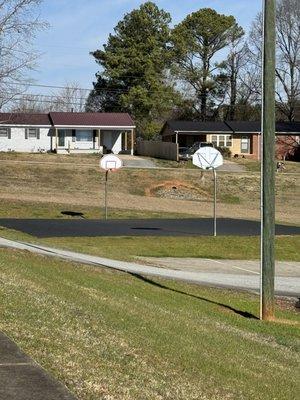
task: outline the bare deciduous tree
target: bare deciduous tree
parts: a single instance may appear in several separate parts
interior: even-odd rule
[[[58,94],[54,95],[52,100],[52,104],[50,108],[51,111],[69,111],[81,112],[85,111],[85,108],[88,92],[86,89],[81,89],[78,83],[74,82],[66,84],[64,88]]]
[[[242,91],[240,94],[240,89],[242,89],[242,82],[240,78],[243,69],[247,62],[247,47],[244,40],[244,30],[236,24],[232,29],[229,36],[229,52],[226,60],[223,64],[223,71],[227,78],[227,85],[226,94],[229,103],[228,112],[225,119],[235,120],[236,108],[240,100],[240,96],[243,96]]]
[[[57,111],[72,112],[70,111],[79,112],[83,112],[85,109],[86,101],[89,90],[80,88],[79,84],[75,82],[71,83],[67,83],[59,92],[47,95],[45,94],[21,94],[15,97],[14,102],[10,107],[10,111],[17,112],[44,112]]]
[[[36,32],[47,25],[39,19],[38,12],[38,7],[42,0],[0,0],[0,109],[17,95],[25,91],[26,87],[17,85],[20,81],[26,79],[28,71],[33,68],[38,57],[38,55],[31,45],[32,40],[35,36]]]
[[[293,121],[295,118],[296,107],[300,97],[300,8],[300,4],[299,0],[281,0],[277,2],[276,25],[277,37],[276,60],[276,81],[277,104],[278,108],[288,121]],[[259,71],[261,67],[262,31],[262,14],[259,13],[253,23],[249,38],[249,63]]]
[[[289,121],[294,121],[295,117],[295,109],[297,102],[300,98],[300,4],[299,0],[281,0],[277,6],[277,41],[278,53],[276,71],[276,75],[278,79],[278,88],[279,108]]]
[[[15,96],[13,100],[13,102],[9,108],[10,113],[11,112],[20,112],[35,113],[39,113],[48,112],[49,104],[51,104],[51,101],[45,100],[44,96],[32,94],[20,94],[22,95]]]

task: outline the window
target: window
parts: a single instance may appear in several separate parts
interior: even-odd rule
[[[211,140],[212,143],[216,146],[218,146],[218,136],[216,135],[212,135]]]
[[[40,132],[39,128],[26,128],[25,133],[25,139],[40,139]]]
[[[28,131],[28,137],[31,138],[36,138],[37,136],[37,129],[35,128],[29,128]]]
[[[89,131],[77,130],[76,133],[76,141],[83,142],[92,142],[93,140],[93,131]]]
[[[242,136],[241,141],[241,153],[250,153],[250,138],[247,136]]]
[[[225,145],[225,137],[224,135],[220,135],[218,139],[219,139],[219,141],[218,146],[220,147],[224,147]]]
[[[232,136],[231,135],[227,135],[226,138],[226,147],[231,147],[232,145]]]
[[[5,128],[1,127],[0,130],[0,138],[8,138],[9,134],[9,128]]]
[[[232,145],[232,136],[230,135],[212,135],[211,137],[211,141],[215,146],[220,147],[231,147]]]

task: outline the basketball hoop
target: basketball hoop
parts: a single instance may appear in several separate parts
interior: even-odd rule
[[[109,172],[114,172],[121,168],[122,168],[123,164],[122,160],[118,157],[117,156],[112,154],[110,154],[103,156],[100,160],[100,161],[99,165],[101,169],[105,170],[105,200],[104,198],[105,206],[105,218],[107,221],[108,215],[107,199],[108,183],[108,178]]]
[[[209,146],[205,146],[196,151],[193,156],[193,164],[202,169],[207,170],[212,170],[214,175],[214,220],[213,233],[215,237],[217,234],[217,219],[216,214],[217,192],[217,181],[216,168],[223,165],[223,156],[218,150],[214,148]]]
[[[119,169],[123,166],[123,163],[121,159],[115,155],[109,154],[110,155],[106,155],[100,159],[100,168],[106,170],[104,171],[109,171],[113,172]]]

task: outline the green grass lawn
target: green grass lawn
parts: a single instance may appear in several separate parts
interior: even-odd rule
[[[62,247],[76,251],[111,258],[127,260],[133,260],[136,256],[153,257],[193,257],[206,258],[229,259],[259,259],[260,243],[258,237],[232,237],[220,236],[215,238],[211,237],[203,236],[200,237],[124,237],[66,238],[52,238],[42,239],[43,243],[55,247]],[[298,250],[300,247],[300,236],[283,237],[276,237],[276,259],[288,261],[300,261],[300,255]]]
[[[226,259],[258,259],[260,255],[260,237],[220,236],[214,237],[210,236],[188,237],[136,237],[132,236],[128,237],[77,237],[39,238],[0,226],[0,236],[8,239],[21,241],[38,243],[46,245],[114,259],[125,260],[133,260],[137,257],[141,256],[146,257],[192,257]],[[276,236],[276,260],[281,261],[300,261],[300,254],[298,250],[300,247],[300,236]]]
[[[254,318],[245,318],[258,315],[259,297],[249,294],[226,290],[220,290],[156,279],[146,280],[127,274],[50,259],[25,252],[0,249],[0,329],[14,339],[22,349],[69,387],[82,400],[116,399],[121,400],[179,400],[186,399],[233,400],[276,399],[295,400],[300,393],[299,368],[299,313],[282,303],[277,305],[277,322],[262,322]]]
[[[103,219],[105,214],[104,211],[104,206],[99,201],[99,206],[77,205],[62,203],[34,202],[15,199],[16,200],[9,200],[1,199],[0,212],[0,218],[26,218],[65,219],[75,218],[98,219]],[[191,215],[186,213],[178,213],[142,210],[123,209],[108,207],[108,212],[109,218],[116,219],[136,219],[159,218],[184,218],[191,217]],[[64,212],[74,212],[81,213],[83,216],[70,216]],[[233,201],[229,197],[228,202]]]

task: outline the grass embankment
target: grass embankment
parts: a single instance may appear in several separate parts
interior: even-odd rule
[[[185,399],[236,400],[265,399],[296,399],[300,391],[299,372],[299,313],[290,309],[277,308],[277,322],[262,323],[258,320],[244,317],[258,316],[259,300],[257,296],[226,290],[219,290],[155,279],[147,280],[127,274],[73,264],[22,252],[0,249],[0,267],[1,281],[0,292],[1,306],[0,329],[10,336],[29,354],[64,383],[82,400],[114,399],[118,400],[157,399],[181,400]]]
[[[244,260],[259,259],[260,243],[257,237],[220,237],[215,238],[211,237],[165,237],[161,238],[149,237],[121,237],[111,238],[107,237],[99,238],[55,238],[43,239],[43,243],[56,247],[62,247],[76,251],[111,258],[127,260],[132,260],[136,257],[191,257],[221,259],[239,259]],[[292,237],[276,237],[276,260],[281,261],[300,261],[300,255],[298,250],[300,247],[300,236]]]
[[[76,218],[93,219],[103,219],[105,215],[104,205],[99,202],[99,206],[95,206],[83,205],[84,206],[62,203],[49,203],[45,201],[40,201],[36,202],[20,200],[17,199],[13,200],[0,199],[0,218],[17,218],[50,219],[72,219]],[[108,215],[110,219],[137,219],[160,218],[183,218],[192,217],[187,213],[164,212],[144,210],[124,209],[114,208],[108,207]],[[71,213],[76,213],[72,215]]]
[[[191,237],[93,237],[81,237],[37,238],[21,232],[1,227],[0,228],[0,236],[8,239],[34,243],[104,257],[121,260],[134,261],[136,257],[172,257],[187,258],[191,257],[219,259],[248,260],[259,259],[260,255],[260,242],[258,237],[223,236],[211,237],[207,236]],[[281,261],[300,261],[300,254],[298,250],[300,247],[300,236],[277,236],[275,244],[276,256],[276,260]]]
[[[0,154],[0,186],[6,189],[0,192],[0,217],[34,217],[52,218],[61,217],[61,211],[76,211],[84,213],[87,218],[100,216],[103,211],[104,193],[104,175],[98,168],[98,156],[69,156],[41,154]],[[122,218],[132,217],[173,216],[212,216],[212,206],[213,181],[211,172],[201,172],[197,170],[180,169],[158,170],[124,169],[109,176],[109,204],[112,211],[111,217]],[[258,174],[253,172],[235,173],[223,173],[218,177],[218,215],[224,217],[234,217],[255,219],[259,218],[260,179]],[[299,223],[300,218],[299,211],[300,182],[298,174],[276,174],[276,215],[279,222]]]

